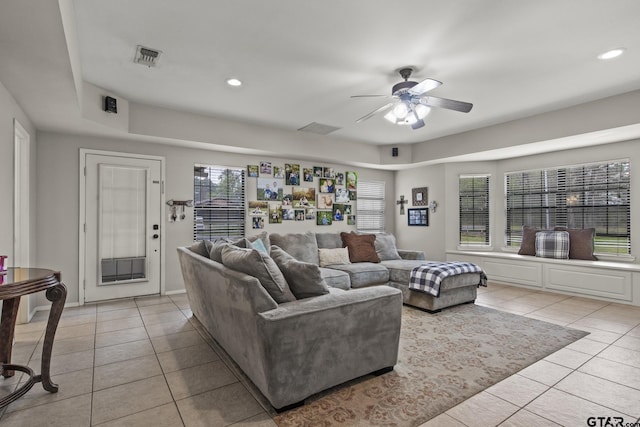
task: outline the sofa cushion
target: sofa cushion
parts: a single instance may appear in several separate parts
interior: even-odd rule
[[[598,260],[598,258],[593,255],[594,248],[595,228],[579,229],[572,229],[564,227],[555,227],[553,231],[568,231],[570,243],[569,250],[569,259],[592,260]]]
[[[330,268],[343,271],[349,274],[351,288],[356,288],[379,284],[383,284],[389,281],[389,270],[384,265],[377,263],[361,262],[359,263],[355,263],[343,265],[334,265]]]
[[[330,249],[326,248],[318,248],[319,260],[319,267],[325,267],[330,265],[339,264],[350,264],[348,248],[334,248]]]
[[[317,242],[318,248],[325,248],[329,249],[338,248],[342,248],[343,246],[341,237],[339,233],[333,232],[335,233],[317,233],[315,234]]]
[[[211,248],[209,252],[209,258],[217,262],[222,263],[222,250],[225,246],[230,245],[241,248],[251,248],[251,244],[247,239],[243,238],[233,241],[229,239],[223,238],[216,241],[212,243]]]
[[[296,300],[284,276],[272,258],[268,255],[257,250],[241,248],[228,244],[222,247],[222,260],[224,265],[230,268],[250,275],[256,277],[274,300],[279,304]]]
[[[536,256],[545,258],[568,259],[569,257],[569,246],[570,248],[569,233],[566,231],[540,231],[536,233]]]
[[[375,242],[376,236],[372,234],[362,234],[362,235],[351,233],[341,232],[340,234],[343,244],[343,246],[349,248],[349,258],[352,263],[367,262],[379,263],[380,259],[377,254],[375,248]]]
[[[394,234],[384,233],[377,233],[374,244],[376,252],[378,256],[381,261],[390,260],[398,260],[402,259],[398,252],[396,245],[396,240]]]
[[[195,253],[206,258],[210,257],[209,253],[211,248],[213,245],[212,241],[206,240],[202,240],[194,243],[189,247],[190,250]]]
[[[320,271],[322,276],[325,280],[325,282],[329,287],[342,289],[347,290],[351,289],[350,275],[346,272],[331,268],[320,267]]]
[[[417,267],[426,263],[428,261],[422,260],[408,260],[403,259],[399,260],[386,260],[381,262],[389,271],[389,281],[396,282],[409,285],[410,274],[413,268]]]
[[[271,244],[279,247],[295,258],[300,261],[312,263],[317,265],[319,264],[318,249],[315,234],[311,232],[304,233],[279,234],[275,233],[270,234],[270,238]]]
[[[524,226],[522,233],[522,239],[519,251],[518,252],[519,255],[525,255],[536,256],[536,233],[538,230],[534,227],[528,226]]]
[[[323,278],[318,265],[299,261],[277,246],[272,245],[270,249],[271,256],[287,281],[292,292],[297,299],[302,299],[329,293],[327,285]]]

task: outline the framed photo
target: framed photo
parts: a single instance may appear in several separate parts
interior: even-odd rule
[[[300,185],[300,164],[285,164],[285,181],[286,185],[290,185],[295,186]]]
[[[320,209],[333,209],[334,199],[334,194],[320,194],[318,195],[318,199],[317,208]]]
[[[282,180],[273,178],[258,178],[257,183],[257,195],[256,193],[257,200],[282,200],[283,195]]]
[[[289,206],[283,206],[282,209],[282,214],[283,220],[291,220],[291,221],[295,220],[295,210]]]
[[[335,193],[335,184],[333,179],[331,178],[323,178],[319,179],[319,192],[322,193]]]
[[[248,216],[267,216],[268,212],[268,201],[248,201]]]
[[[348,215],[347,218],[347,224],[350,225],[356,225],[356,215]]]
[[[299,187],[292,187],[292,191],[293,205],[294,208],[304,208],[306,209],[315,207],[316,193],[315,188]]]
[[[349,191],[357,192],[358,173],[354,171],[347,171],[346,174],[346,186]]]
[[[314,166],[313,169],[313,173],[315,177],[322,178],[323,176],[323,167]]]
[[[272,173],[272,166],[271,162],[263,161],[261,161],[260,164],[260,175],[271,175]]]
[[[318,211],[317,214],[317,219],[316,224],[320,226],[323,225],[330,225],[332,224],[333,216],[333,212],[331,211]]]
[[[323,171],[323,177],[326,178],[335,178],[335,173],[333,168],[331,167],[325,167]]]
[[[412,206],[428,206],[428,187],[423,187],[419,188],[412,188]]]
[[[335,175],[336,184],[339,185],[343,185],[344,183],[344,173],[340,172],[337,172]]]
[[[350,193],[348,189],[344,188],[336,188],[335,196],[336,200],[336,203],[349,203],[351,199],[350,198]]]
[[[269,223],[279,224],[282,223],[283,218],[283,214],[281,205],[279,204],[270,203],[269,206]]]
[[[284,179],[285,177],[285,172],[282,166],[275,166],[274,164],[273,169],[273,177],[277,179]]]
[[[305,219],[306,210],[304,209],[296,209],[294,210],[295,214],[295,220],[298,221],[304,221]]]
[[[429,226],[428,219],[428,208],[408,208],[408,226]]]
[[[306,182],[313,182],[314,172],[313,173],[313,168],[303,168],[303,180]]]
[[[247,168],[248,177],[258,177],[259,170],[259,166],[257,165],[248,165]]]
[[[345,212],[345,206],[347,206],[343,204],[339,204],[335,203],[334,205],[333,203],[333,221],[342,221],[344,220]]]
[[[254,216],[256,217],[252,217],[252,228],[255,229],[263,229],[264,227],[264,217],[258,216]]]

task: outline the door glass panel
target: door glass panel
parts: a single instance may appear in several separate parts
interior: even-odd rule
[[[147,263],[146,254],[147,182],[147,169],[141,168],[99,164],[99,234],[100,264],[101,268],[100,277],[100,284],[113,284],[146,278],[146,267]]]

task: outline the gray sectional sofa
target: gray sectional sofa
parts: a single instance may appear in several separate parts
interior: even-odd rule
[[[188,298],[194,315],[277,410],[298,404],[311,395],[366,374],[391,370],[397,361],[402,301],[437,310],[439,302],[425,301],[419,293],[408,290],[408,278],[412,268],[424,262],[424,253],[417,251],[397,251],[393,235],[378,235],[375,248],[382,262],[361,262],[320,267],[319,250],[343,248],[340,233],[308,233],[300,234],[263,234],[235,242],[199,242],[191,247],[178,247],[178,254]],[[478,278],[477,273],[446,278],[441,287],[441,295],[450,305],[474,300]],[[271,256],[263,251],[270,247]]]

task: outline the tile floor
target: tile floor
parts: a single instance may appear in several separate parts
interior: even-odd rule
[[[57,332],[52,363],[52,377],[61,386],[57,394],[46,393],[38,383],[23,397],[0,412],[1,427],[58,425],[67,427],[99,425],[104,426],[276,426],[271,419],[272,409],[210,339],[200,333],[201,325],[192,317],[185,294],[173,296],[140,298],[65,309]],[[428,422],[422,426],[586,426],[588,417],[624,417],[625,422],[640,422],[640,308],[625,305],[494,284],[480,290],[477,304],[589,331],[589,335],[480,393]],[[40,354],[47,313],[39,312],[30,324],[17,326],[13,357],[14,363],[27,364],[39,372]],[[14,390],[22,377],[18,372],[14,378],[0,380],[0,394]]]

